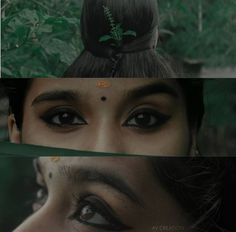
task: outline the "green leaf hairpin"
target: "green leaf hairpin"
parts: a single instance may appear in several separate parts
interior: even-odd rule
[[[134,31],[130,30],[124,31],[125,30],[121,27],[121,23],[116,24],[111,12],[109,8],[103,5],[104,13],[111,27],[110,34],[101,36],[99,40],[99,42],[106,42],[110,40],[114,42],[111,43],[112,46],[118,47],[118,48],[122,46],[124,36],[131,36],[136,37],[137,35],[138,34]]]

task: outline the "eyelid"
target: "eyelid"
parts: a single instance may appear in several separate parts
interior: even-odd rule
[[[42,115],[42,116],[45,115],[53,115],[57,113],[66,112],[68,112],[76,114],[82,118],[82,116],[80,115],[82,115],[78,110],[73,108],[70,106],[57,106],[53,107],[45,111]]]
[[[47,122],[54,116],[58,115],[56,114],[65,113],[73,114],[77,117],[85,124],[87,125],[88,124],[80,112],[77,111],[79,110],[75,110],[75,109],[68,106],[58,106],[56,107],[50,108],[50,109],[43,113],[43,114],[39,117],[43,120]]]
[[[75,203],[76,211],[70,216],[69,217],[70,220],[75,220],[77,217],[76,213],[80,212],[83,207],[90,204],[90,205],[96,209],[99,214],[106,220],[111,225],[101,225],[84,221],[80,219],[76,219],[81,223],[83,223],[88,225],[91,226],[103,229],[115,231],[127,230],[131,229],[131,227],[124,225],[113,210],[112,209],[106,202],[96,195],[95,195],[90,194],[78,197],[74,195],[73,195]]]
[[[150,107],[142,107],[144,108],[135,109],[137,110],[132,110],[130,114],[123,124],[122,125],[122,126],[126,126],[127,122],[137,115],[143,113],[149,113],[153,115],[162,119],[163,120],[167,120],[171,118],[171,116],[167,114],[161,112],[157,110]]]

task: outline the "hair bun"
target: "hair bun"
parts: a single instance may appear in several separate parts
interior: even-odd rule
[[[157,26],[158,22],[157,18],[157,5],[156,0],[114,0],[110,1],[106,0],[99,1],[95,0],[86,0],[83,7],[81,19],[81,34],[85,49],[92,53],[95,56],[109,58],[114,56],[114,54],[121,53],[132,53],[155,48],[157,42],[158,32]]]

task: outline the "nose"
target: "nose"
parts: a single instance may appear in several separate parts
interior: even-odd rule
[[[87,141],[87,150],[99,152],[123,153],[127,152],[126,151],[125,140],[123,136],[122,137],[122,132],[119,127],[115,126],[115,124],[109,123],[105,121],[95,128],[91,134],[90,132],[89,141]]]
[[[60,222],[60,220],[56,220],[56,218],[52,216],[52,214],[48,208],[43,209],[43,208],[37,212],[35,213],[23,222],[20,226],[16,228],[13,232],[48,232],[63,232],[64,230],[62,229],[63,227]]]

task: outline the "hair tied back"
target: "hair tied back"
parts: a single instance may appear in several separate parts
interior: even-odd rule
[[[124,29],[122,27],[121,23],[118,23],[116,24],[112,14],[109,8],[103,5],[104,13],[104,14],[108,21],[111,29],[109,34],[101,36],[99,40],[99,42],[103,43],[106,42],[111,41],[111,46],[114,47],[118,48],[122,47],[123,43],[123,38],[126,37],[131,36],[136,37],[137,35],[138,34],[134,31],[130,30],[124,31]]]

